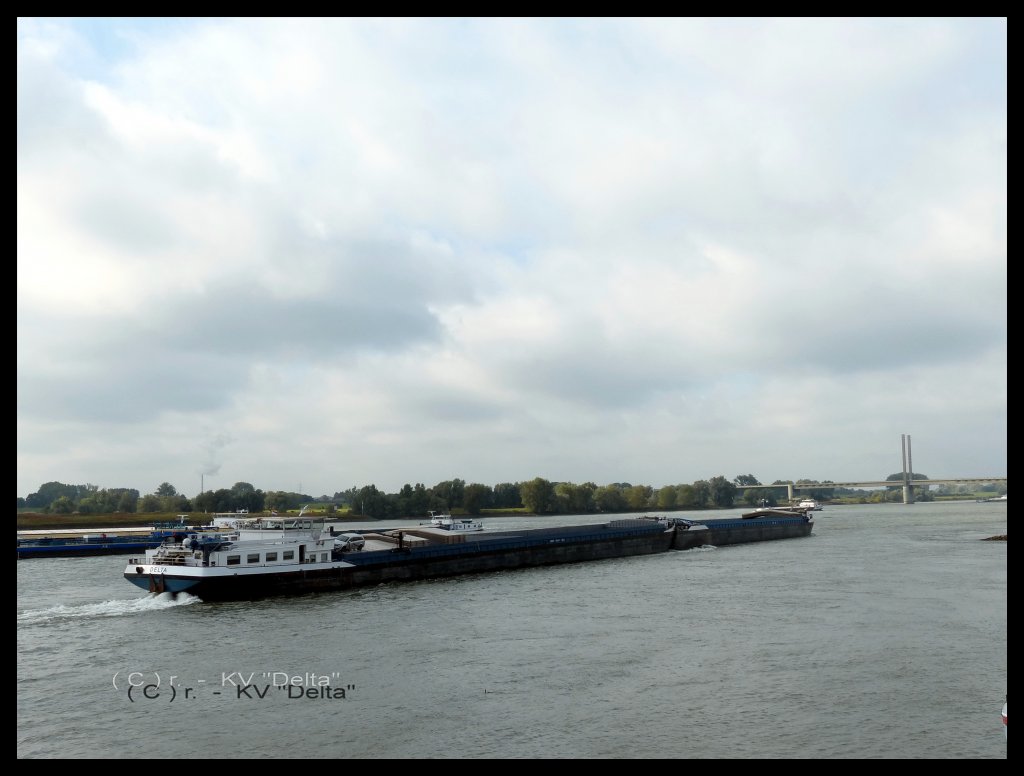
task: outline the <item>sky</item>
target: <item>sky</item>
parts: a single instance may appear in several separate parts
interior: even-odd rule
[[[749,474],[761,480],[873,481],[902,470],[901,435],[911,436],[913,468],[931,478],[1006,476],[1006,172],[1006,19],[467,19],[26,18],[18,20],[17,145],[18,496],[51,481],[153,491],[166,481],[188,496],[246,481],[258,488],[321,495],[371,484],[386,492],[453,479],[489,485],[530,480],[668,485]]]

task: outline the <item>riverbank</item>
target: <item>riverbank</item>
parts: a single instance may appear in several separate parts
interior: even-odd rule
[[[118,513],[101,515],[55,514],[19,512],[17,516],[17,530],[73,530],[80,529],[145,527],[160,524],[180,523],[180,513]],[[305,512],[310,516],[336,522],[368,522],[376,519],[365,515],[353,514],[346,509],[337,510],[331,515],[325,510],[314,510]],[[538,517],[547,517],[555,515],[536,515],[523,508],[482,510],[477,517],[483,519]],[[194,526],[208,525],[212,519],[209,513],[188,513],[185,525]],[[668,514],[707,511],[708,507],[675,509],[650,508],[651,513]],[[832,506],[865,504],[864,500],[836,499],[822,503],[825,509]],[[953,501],[974,502],[973,498],[966,497],[961,499],[935,499],[944,502]],[[466,517],[470,516],[462,510],[452,510],[455,517]],[[399,519],[420,520],[424,516],[407,516]],[[744,508],[752,505],[736,503],[732,508]],[[250,517],[269,516],[269,513],[253,513]],[[595,517],[606,516],[612,513],[594,513]],[[896,507],[900,502],[886,502]],[[298,510],[291,510],[289,514],[296,515]],[[633,513],[625,509],[621,514]]]
[[[18,513],[17,518],[17,530],[68,530],[108,528],[136,528],[167,524],[181,524],[181,513],[120,513],[97,515],[65,515],[38,513]],[[335,522],[365,522],[375,520],[366,516],[340,511],[331,514],[321,511],[312,510],[305,513],[310,517]],[[213,516],[207,513],[188,513],[184,525],[193,526],[209,525]],[[492,513],[484,512],[480,517],[488,519],[500,517],[518,517],[531,516],[528,512],[516,510],[496,510]],[[269,512],[247,514],[251,518],[272,516]],[[409,520],[425,519],[421,517],[408,516]],[[293,510],[288,515],[297,516],[298,512]]]

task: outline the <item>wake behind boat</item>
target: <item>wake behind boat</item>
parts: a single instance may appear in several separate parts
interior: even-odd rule
[[[1007,494],[1003,494],[1003,495],[996,497],[981,499],[975,499],[979,503],[1007,503]]]

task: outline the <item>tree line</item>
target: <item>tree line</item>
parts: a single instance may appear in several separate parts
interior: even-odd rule
[[[18,497],[18,508],[60,514],[235,512],[242,510],[253,512],[294,510],[313,502],[324,505],[330,513],[346,507],[352,514],[381,519],[426,515],[428,511],[453,511],[479,516],[484,510],[521,509],[537,514],[573,514],[630,512],[734,507],[738,502],[750,506],[764,502],[773,507],[786,501],[789,485],[800,486],[800,496],[823,500],[862,493],[807,479],[792,481],[778,480],[765,489],[752,474],[742,474],[730,481],[721,475],[687,484],[668,485],[658,488],[624,482],[607,484],[555,482],[539,477],[523,482],[505,482],[493,486],[456,479],[443,481],[431,486],[406,484],[396,493],[385,493],[372,484],[317,497],[288,491],[263,491],[246,482],[235,483],[232,488],[206,491],[189,499],[165,481],[151,493],[142,496],[137,489],[120,488],[101,489],[94,485],[71,485],[50,481],[25,498]],[[916,499],[928,500],[927,486],[918,485]],[[901,486],[895,483],[885,497],[897,497]],[[900,472],[886,478],[894,483],[903,481]],[[914,481],[927,480],[927,475],[914,473]]]

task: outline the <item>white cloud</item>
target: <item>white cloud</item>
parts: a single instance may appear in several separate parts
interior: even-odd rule
[[[329,492],[372,482],[385,489],[458,477],[491,484],[530,478],[671,483],[751,472],[761,479],[883,477],[894,470],[899,433],[915,435],[915,465],[933,476],[1005,475],[1006,20],[251,20],[18,22],[18,271],[19,495],[49,480],[152,489],[167,480],[186,493],[211,462],[203,440],[224,439],[218,487],[243,479],[261,488]]]

